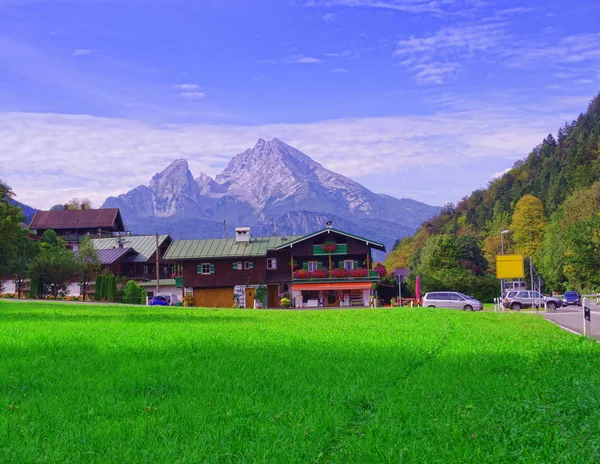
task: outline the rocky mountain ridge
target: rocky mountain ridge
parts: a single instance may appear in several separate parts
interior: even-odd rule
[[[334,220],[334,225],[347,231],[379,240],[390,247],[397,238],[412,234],[421,223],[439,212],[440,208],[426,205],[416,201],[376,194],[354,181],[327,169],[300,151],[275,138],[269,141],[260,139],[255,146],[234,157],[223,171],[213,179],[203,172],[194,178],[185,159],[180,159],[173,162],[164,170],[153,177],[147,186],[140,186],[127,193],[106,199],[103,207],[119,207],[128,226],[134,233],[169,233],[176,238],[202,238],[232,236],[234,227],[243,225],[252,226],[254,235],[302,234],[322,228],[326,220]]]

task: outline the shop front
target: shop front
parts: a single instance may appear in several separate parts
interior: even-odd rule
[[[292,302],[293,306],[297,308],[317,308],[350,307],[368,307],[372,293],[372,283],[368,282],[341,282],[339,283],[311,283],[293,284],[291,288],[293,301]]]

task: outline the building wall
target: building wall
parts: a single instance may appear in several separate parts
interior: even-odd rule
[[[185,261],[183,265],[184,269],[183,274],[185,287],[201,288],[224,287],[233,287],[237,285],[254,285],[266,283],[266,261],[265,257],[252,257],[254,258],[220,259],[206,259]],[[214,274],[198,274],[196,267],[204,263],[214,265]],[[233,270],[233,262],[253,262],[253,269]]]

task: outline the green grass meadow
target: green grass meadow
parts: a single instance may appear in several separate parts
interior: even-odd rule
[[[600,462],[600,344],[567,333],[534,314],[468,312],[421,308],[366,310],[291,311],[222,310],[0,302],[0,463],[58,462],[271,463],[319,462],[352,463],[579,463]]]

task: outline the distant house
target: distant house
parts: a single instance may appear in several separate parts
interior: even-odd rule
[[[383,244],[328,227],[307,236],[279,237],[252,237],[249,228],[237,228],[234,239],[174,240],[167,251],[164,258],[183,265],[183,281],[185,287],[192,289],[196,306],[213,307],[231,307],[236,301],[241,307],[254,307],[256,288],[262,284],[267,286],[267,307],[277,307],[283,294],[289,294],[297,308],[320,307],[368,306],[373,290],[373,284],[379,282],[379,276],[370,269],[372,264],[371,251],[375,249],[385,251]]]
[[[108,238],[92,239],[92,243],[97,251],[100,262],[113,273],[119,276],[123,276],[139,282],[148,287],[149,297],[154,295],[156,283],[156,261],[157,239],[155,235],[148,235],[140,236],[127,235]],[[173,239],[168,235],[158,235],[158,259],[160,292],[174,293],[175,283],[171,276],[180,272],[174,261],[163,258]],[[181,289],[176,291],[181,294]]]
[[[37,211],[29,225],[29,229],[40,237],[47,230],[54,230],[56,234],[64,239],[75,252],[78,248],[78,244],[82,237],[86,236],[95,237],[112,237],[114,233],[125,232],[124,224],[118,207],[108,209],[91,209],[44,211]]]

